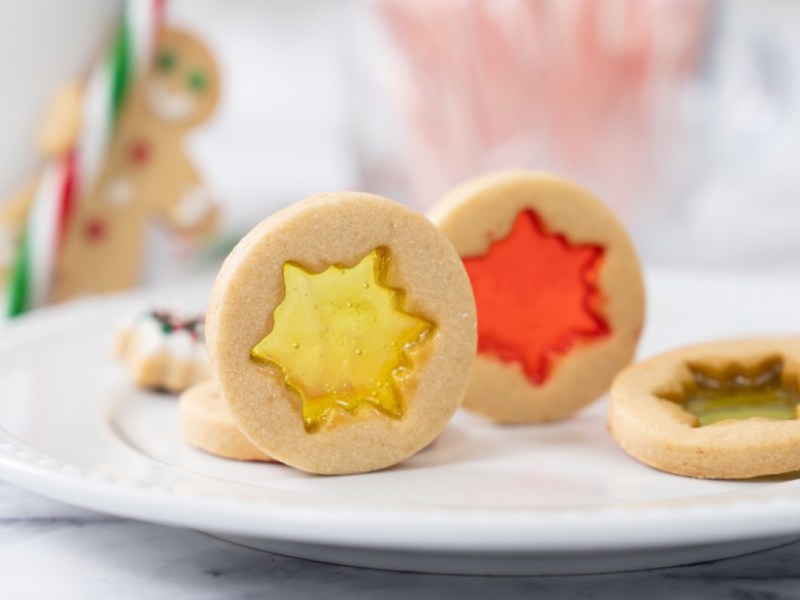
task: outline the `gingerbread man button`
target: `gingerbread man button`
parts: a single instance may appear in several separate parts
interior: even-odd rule
[[[448,240],[429,221],[404,206],[368,193],[330,193],[317,195],[272,215],[243,238],[226,260],[215,283],[207,315],[207,342],[212,373],[219,393],[245,435],[263,453],[289,465],[312,473],[333,474],[365,472],[391,466],[428,445],[443,429],[462,400],[475,353],[476,335],[474,302],[465,269]]]

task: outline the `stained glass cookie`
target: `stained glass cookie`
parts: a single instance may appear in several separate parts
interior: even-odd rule
[[[228,407],[218,394],[212,381],[204,381],[190,387],[181,395],[179,404],[182,435],[188,444],[211,454],[225,458],[244,461],[253,461],[272,462],[273,460],[252,444],[240,430]]]
[[[452,242],[465,264],[476,298],[478,318],[478,355],[464,403],[465,407],[503,423],[545,422],[566,418],[607,391],[614,375],[632,359],[643,324],[644,292],[641,269],[633,247],[623,227],[605,205],[584,190],[564,180],[545,174],[520,171],[487,175],[466,182],[447,195],[428,215]]]
[[[272,215],[244,237],[228,257],[215,282],[207,316],[207,344],[217,388],[246,436],[262,451],[280,461],[306,471],[325,474],[357,473],[389,467],[425,447],[441,432],[461,402],[475,352],[476,334],[474,303],[469,282],[460,259],[444,235],[426,219],[400,204],[362,192],[319,194]]]
[[[738,479],[800,471],[800,423],[798,417],[800,362],[800,339],[778,340],[755,340],[707,344],[680,349],[628,367],[616,378],[612,387],[608,421],[612,436],[625,451],[645,464],[670,473],[700,478],[723,479]]]
[[[205,351],[204,318],[202,314],[191,314],[172,309],[150,309],[129,314],[119,326],[115,340],[115,354],[127,367],[135,384],[142,388],[162,390],[178,394],[195,383],[208,378],[207,356]]]

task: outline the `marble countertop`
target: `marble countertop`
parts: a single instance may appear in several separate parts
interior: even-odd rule
[[[413,597],[417,599],[453,597],[464,599],[494,597],[598,598],[645,597],[651,600],[681,597],[711,600],[722,598],[764,600],[795,597],[800,586],[800,541],[748,556],[692,566],[620,574],[546,577],[466,577],[387,572],[322,564],[260,552],[218,540],[204,534],[111,517],[52,501],[5,483],[0,483],[0,587],[4,598],[48,598],[69,596],[90,600],[96,598],[234,598],[267,597],[287,600],[325,597],[333,599],[390,598]]]

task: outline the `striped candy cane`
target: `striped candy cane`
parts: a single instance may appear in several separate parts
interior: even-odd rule
[[[164,0],[128,0],[115,36],[108,50],[92,71],[84,95],[81,119],[81,130],[75,147],[63,155],[50,160],[37,184],[9,282],[6,314],[14,317],[48,303],[57,259],[75,202],[79,201],[81,191],[96,178],[116,129],[120,113],[134,82],[149,65],[159,29],[163,23]]]

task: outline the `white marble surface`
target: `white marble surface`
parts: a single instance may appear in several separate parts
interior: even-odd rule
[[[0,590],[3,598],[158,598],[279,598],[288,600],[325,597],[333,600],[371,598],[485,598],[489,597],[604,598],[646,598],[650,600],[682,598],[766,600],[796,597],[800,584],[800,542],[743,557],[699,565],[642,572],[585,576],[533,577],[461,577],[375,571],[315,563],[260,552],[226,543],[196,532],[164,527],[106,516],[45,499],[5,483],[0,483]]]

